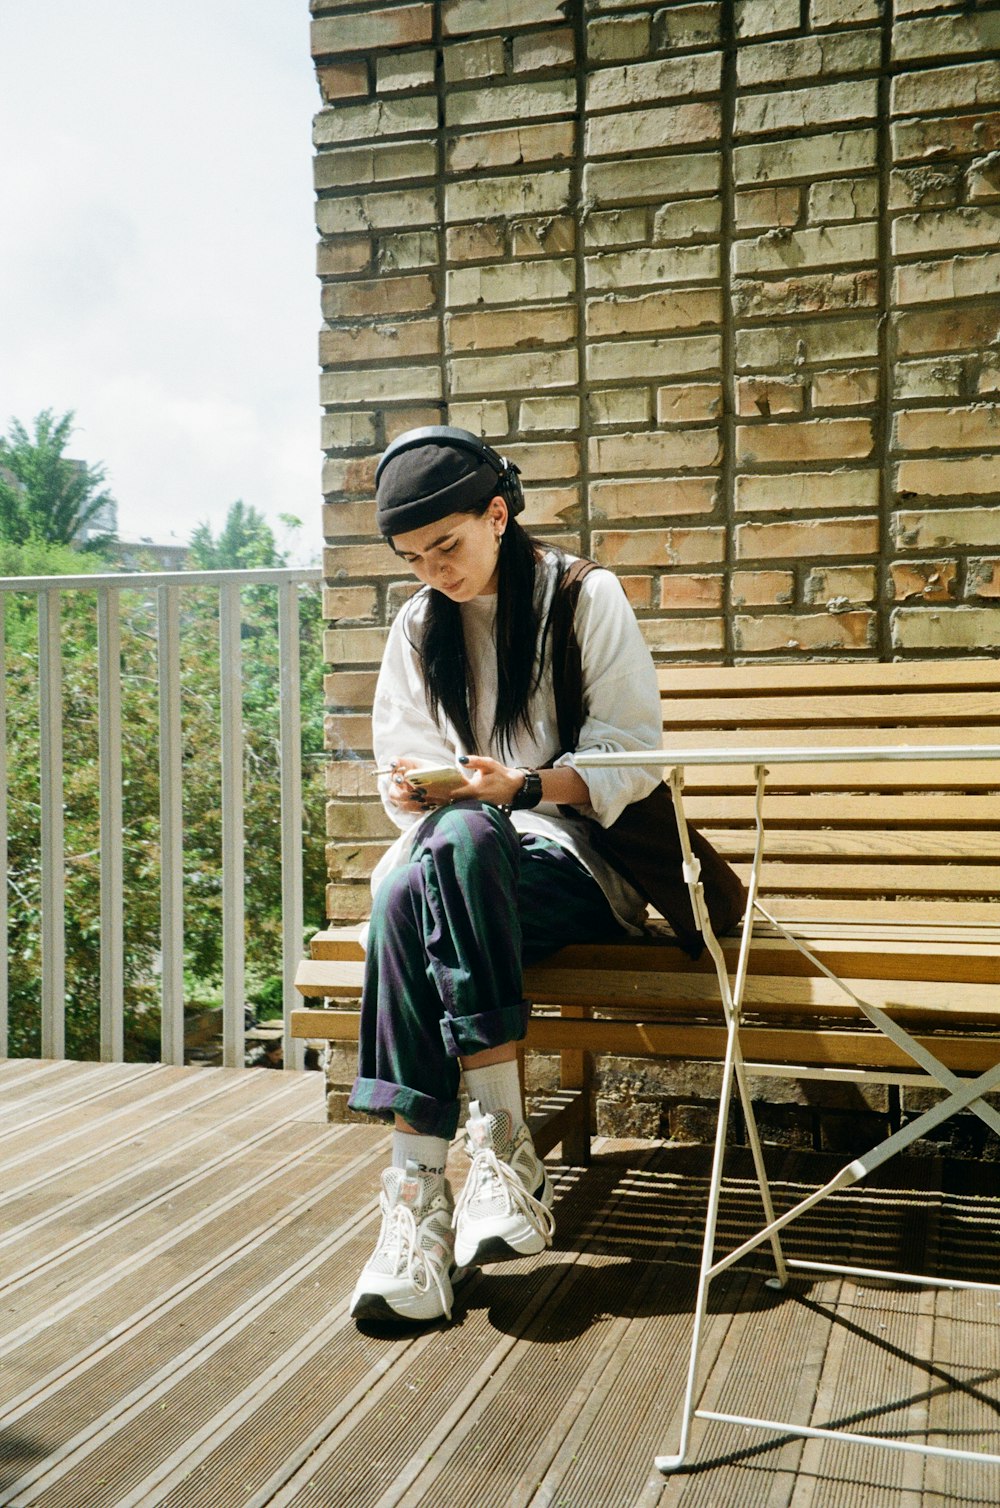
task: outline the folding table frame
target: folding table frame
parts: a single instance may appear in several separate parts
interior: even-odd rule
[[[807,1439],[830,1439],[928,1456],[1000,1465],[1000,1456],[841,1430],[696,1408],[701,1348],[710,1284],[715,1277],[764,1243],[770,1243],[777,1274],[766,1285],[779,1290],[786,1286],[790,1269],[853,1277],[866,1277],[957,1290],[977,1290],[1000,1294],[997,1285],[788,1258],[783,1251],[779,1232],[834,1191],[849,1187],[962,1109],[971,1108],[993,1130],[1000,1133],[1000,1114],[981,1098],[1000,1084],[1000,1062],[975,1078],[959,1078],[881,1009],[865,1001],[819,959],[809,947],[769,913],[757,898],[764,845],[763,804],[768,767],[786,764],[1000,758],[1000,746],[971,746],[826,748],[639,752],[578,755],[579,767],[615,766],[666,767],[684,858],[684,872],[696,920],[716,969],[727,1034],[718,1117],[678,1452],[656,1456],[656,1468],[668,1475],[688,1461],[691,1422],[695,1418],[731,1423]],[[779,1217],[775,1215],[740,1042],[742,1006],[755,916],[763,918],[850,998],[863,1015],[924,1070],[915,1081],[935,1084],[947,1092],[935,1106],[843,1167],[832,1179]],[[686,765],[751,765],[754,769],[756,838],[736,970],[732,980],[705,906],[699,861],[692,852],[683,801],[683,770]],[[735,1249],[716,1259],[715,1248],[728,1116],[734,1081],[742,1107],[766,1224]],[[874,1069],[856,1076],[879,1082],[902,1078]],[[818,1070],[796,1069],[797,1076],[815,1076]]]

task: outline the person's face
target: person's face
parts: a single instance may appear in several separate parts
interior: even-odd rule
[[[457,602],[469,601],[476,596],[494,594],[497,589],[498,561],[500,540],[507,523],[507,505],[498,495],[492,499],[483,515],[455,513],[424,527],[394,536],[392,542],[394,549],[411,568],[419,579]]]

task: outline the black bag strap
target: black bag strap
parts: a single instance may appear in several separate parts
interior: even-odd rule
[[[599,568],[598,563],[588,559],[574,559],[559,574],[554,589],[548,625],[560,747],[563,752],[570,752],[576,748],[586,715],[581,652],[574,625],[575,614],[583,581],[592,571]]]

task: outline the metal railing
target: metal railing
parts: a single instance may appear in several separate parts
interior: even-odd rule
[[[97,627],[100,827],[100,1053],[103,1062],[124,1060],[124,987],[125,895],[121,834],[123,829],[121,593],[136,590],[156,597],[156,650],[159,704],[160,935],[161,1057],[166,1064],[184,1063],[183,778],[181,702],[181,594],[190,589],[218,591],[220,724],[219,732],[222,802],[222,993],[223,1065],[244,1065],[245,987],[244,819],[241,591],[247,587],[272,586],[277,593],[280,768],[282,947],[285,1068],[301,1068],[303,1046],[290,1037],[289,1014],[296,999],[294,973],[303,951],[302,810],[299,587],[321,582],[319,568],[303,568],[0,578],[0,609],[10,594],[33,594],[37,600],[40,746],[41,1053],[44,1058],[65,1057],[66,939],[63,736],[64,724],[61,606],[64,593],[96,593]],[[0,699],[0,912],[0,1057],[8,1051],[8,817],[7,697]],[[0,610],[0,663],[6,664],[5,613]]]

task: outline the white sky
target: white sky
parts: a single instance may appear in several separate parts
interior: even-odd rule
[[[311,116],[319,104],[309,53],[307,0],[0,0],[0,432],[16,417],[28,427],[42,408],[77,411],[71,454],[106,466],[122,533],[185,538],[203,520],[217,532],[231,503],[239,497],[275,521],[285,511],[304,520],[296,559],[316,554],[321,542],[317,333],[320,323],[311,178]]]

